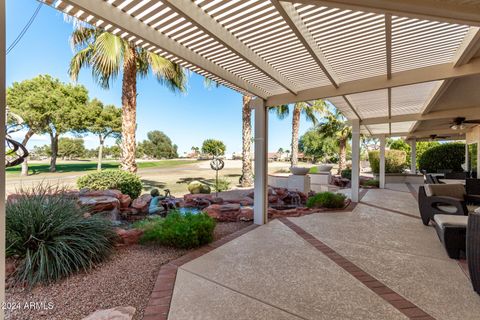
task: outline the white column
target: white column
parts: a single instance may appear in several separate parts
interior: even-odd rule
[[[0,122],[2,125],[0,132],[0,140],[2,141],[0,151],[0,158],[5,159],[5,129],[4,125],[5,123],[6,101],[6,55],[6,46],[5,42],[6,37],[5,32],[5,0],[0,0],[0,109]],[[2,167],[0,171],[0,279],[3,279],[0,282],[0,303],[5,301],[5,253],[5,160],[1,161]],[[4,319],[4,312],[0,311],[0,319]]]
[[[416,166],[416,138],[413,138],[411,141],[411,172],[412,174],[416,174],[417,169]]]
[[[254,223],[260,225],[267,223],[268,213],[268,181],[267,176],[268,162],[268,115],[267,108],[264,100],[258,98],[251,101],[254,112],[254,138],[255,142],[254,149],[254,170],[255,174],[254,183]]]
[[[359,120],[352,120],[352,161],[351,194],[351,199],[354,203],[359,201],[359,186],[360,164],[360,124]]]
[[[379,164],[379,187],[383,189],[384,187],[385,189],[385,154],[386,140],[384,135],[383,135],[379,137],[380,141],[380,145]]]

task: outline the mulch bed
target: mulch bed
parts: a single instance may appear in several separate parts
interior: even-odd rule
[[[5,310],[5,319],[18,320],[34,319],[57,320],[78,320],[99,309],[107,309],[119,306],[134,306],[137,310],[133,319],[142,319],[144,310],[147,304],[161,265],[180,257],[190,251],[159,246],[150,246],[135,245],[127,247],[119,248],[109,260],[87,273],[80,273],[51,285],[37,286],[31,290],[23,289],[8,289],[6,293],[7,306],[20,307],[14,310]],[[230,222],[228,223],[217,223],[214,234],[215,241],[252,224],[250,222]],[[25,309],[25,303],[37,303],[37,309],[33,305]],[[44,303],[45,308],[39,307],[40,303]],[[49,303],[53,304],[53,308],[49,309]]]

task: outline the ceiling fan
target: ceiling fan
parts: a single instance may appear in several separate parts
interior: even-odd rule
[[[439,136],[435,134],[433,134],[429,136],[430,140],[443,139],[449,138],[449,136]]]
[[[457,117],[456,119],[455,117],[450,125],[450,128],[454,130],[462,130],[466,127],[463,125],[468,124],[480,124],[480,119],[474,120],[466,120],[466,118],[464,117]]]

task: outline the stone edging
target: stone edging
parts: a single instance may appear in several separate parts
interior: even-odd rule
[[[148,303],[145,309],[143,320],[167,320],[174,289],[177,271],[182,265],[207,253],[258,227],[257,225],[251,225],[224,237],[210,244],[197,249],[169,262],[161,267],[158,275]]]
[[[433,317],[411,302],[397,293],[375,278],[347,259],[325,244],[288,219],[286,218],[280,218],[279,220],[322,253],[376,294],[379,296],[408,318],[418,320],[436,320]]]

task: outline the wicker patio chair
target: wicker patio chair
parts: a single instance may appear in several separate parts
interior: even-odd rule
[[[474,291],[480,294],[480,210],[477,210],[469,215],[466,238],[466,251],[467,263],[471,281]]]
[[[419,187],[418,196],[418,203],[423,225],[429,225],[430,220],[432,220],[436,214],[459,215],[468,215],[468,211],[467,204],[465,200],[466,194],[464,186],[460,184],[428,184]]]

